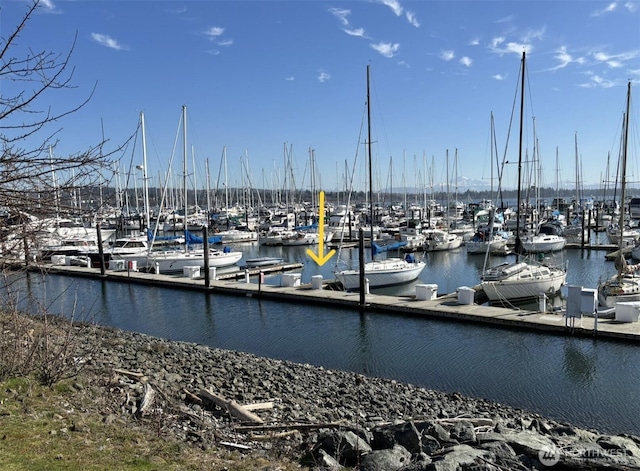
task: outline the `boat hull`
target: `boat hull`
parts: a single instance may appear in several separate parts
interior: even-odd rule
[[[369,279],[369,288],[375,288],[389,286],[411,282],[418,278],[425,267],[425,263],[421,261],[415,262],[408,262],[402,259],[384,259],[386,260],[375,261],[365,264],[365,279]],[[347,291],[356,290],[360,289],[360,274],[359,270],[346,270],[335,274],[337,279]]]
[[[557,293],[566,282],[566,272],[563,270],[542,266],[532,266],[526,264],[521,271],[494,279],[483,280],[481,284],[482,288],[490,302],[509,300],[508,301],[530,299],[537,298],[540,294],[553,295]]]

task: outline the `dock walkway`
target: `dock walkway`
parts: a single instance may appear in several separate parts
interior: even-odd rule
[[[347,309],[383,312],[486,324],[508,328],[543,331],[561,335],[585,336],[612,339],[640,343],[640,322],[623,323],[610,319],[596,319],[592,317],[569,319],[560,313],[542,312],[474,304],[460,304],[456,293],[438,297],[433,300],[419,300],[414,296],[396,296],[369,294],[365,295],[365,306],[360,306],[360,294],[326,289],[313,289],[310,284],[290,287],[231,280],[210,280],[207,288],[204,277],[194,278],[173,275],[107,270],[103,276],[97,268],[47,265],[30,266],[30,269],[53,274],[87,277],[109,281],[192,290],[289,302],[303,303],[331,307],[339,306]]]

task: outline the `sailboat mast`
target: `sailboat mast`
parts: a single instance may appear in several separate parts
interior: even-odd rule
[[[373,200],[372,170],[372,158],[371,135],[371,118],[370,95],[370,65],[367,65],[367,109],[368,131],[367,145],[368,153],[368,163],[369,185],[370,222],[370,239],[371,243],[372,259],[374,255],[374,241]]]
[[[182,105],[183,131],[183,184],[184,206],[184,216],[183,225],[185,236],[186,238],[187,224],[188,203],[187,200],[187,156],[188,152],[187,145],[187,140],[186,109],[186,105]],[[187,244],[185,244],[185,251],[187,251]]]
[[[624,119],[624,126],[621,165],[621,202],[619,226],[619,253],[620,261],[618,264],[618,278],[620,279],[622,275],[622,271],[624,267],[624,257],[622,253],[623,241],[624,222],[626,190],[626,176],[627,154],[628,136],[629,118],[631,95],[631,81],[628,85],[626,107]]]
[[[140,113],[142,144],[143,160],[143,164],[142,168],[143,172],[144,196],[145,220],[147,231],[150,227],[150,211],[149,202],[148,185],[147,162],[146,136],[144,114],[143,112]]]
[[[520,237],[521,202],[521,184],[522,162],[523,132],[524,102],[524,98],[525,94],[524,90],[525,82],[525,64],[526,52],[523,50],[522,61],[521,94],[520,107],[520,122],[519,141],[518,164],[517,204],[517,211],[515,248],[516,256],[516,260],[517,262],[522,251],[522,243]]]

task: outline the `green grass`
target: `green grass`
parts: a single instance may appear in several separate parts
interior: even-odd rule
[[[277,469],[282,471],[300,469],[296,464],[283,461],[276,467],[266,459],[223,449],[204,450],[162,435],[133,420],[117,419],[110,423],[105,422],[89,387],[78,390],[69,382],[60,382],[50,389],[29,378],[12,378],[0,383],[0,469],[7,471],[44,470],[48,471],[75,470],[130,470],[134,471],[159,470],[217,470],[240,471]]]

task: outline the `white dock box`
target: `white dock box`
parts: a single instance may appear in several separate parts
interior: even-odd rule
[[[583,288],[580,294],[580,309],[581,313],[585,315],[592,316],[596,312],[598,304],[597,295],[597,289]]]
[[[620,302],[616,303],[615,310],[615,320],[618,322],[638,322],[640,315],[640,301],[634,301],[632,302]]]
[[[416,300],[435,300],[437,297],[438,284],[418,284],[415,286],[416,290]]]
[[[582,318],[582,308],[581,304],[582,292],[582,286],[576,286],[572,285],[568,287],[568,295],[566,305],[566,318]]]
[[[467,286],[463,286],[458,288],[458,304],[465,305],[470,305],[474,304],[475,292],[474,288],[465,287]]]
[[[124,271],[125,269],[125,260],[118,259],[116,260],[110,260],[109,263],[109,268],[114,271]]]
[[[321,289],[322,289],[323,277],[322,275],[313,275],[312,278],[311,285],[312,283],[312,289],[316,290]]]
[[[191,278],[195,278],[200,277],[200,266],[184,266],[183,269],[183,277]]]
[[[52,265],[61,266],[66,264],[66,256],[64,255],[52,255],[51,257],[51,261]]]
[[[288,273],[282,275],[282,286],[289,287],[295,287],[300,286],[301,282],[301,274],[299,273]]]

